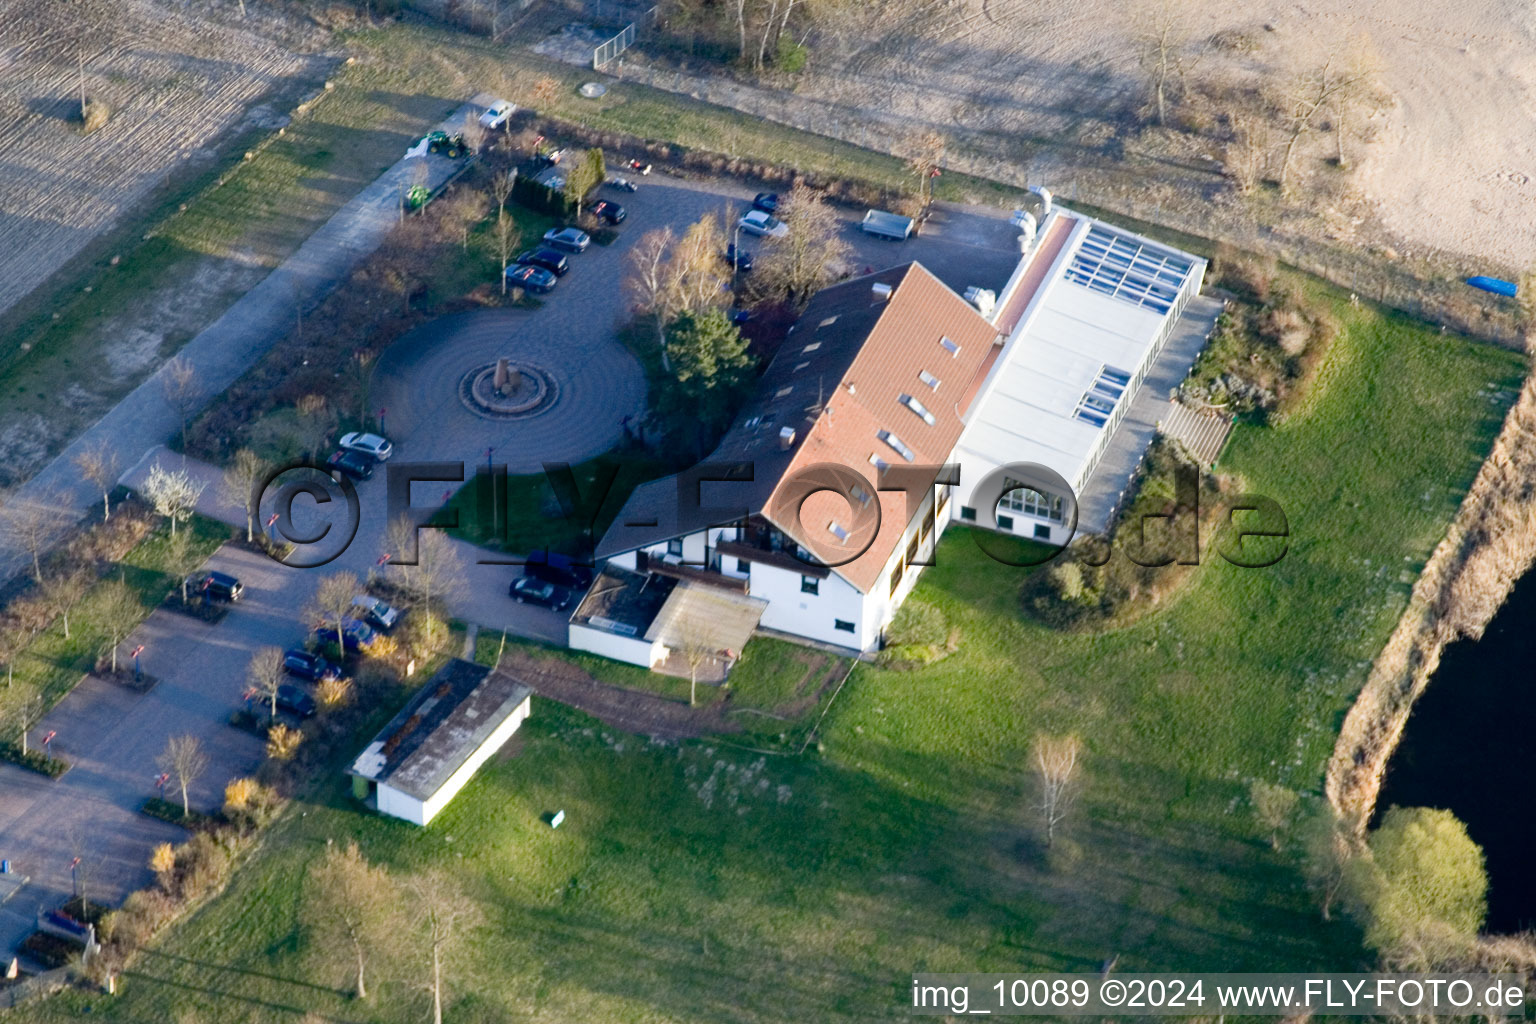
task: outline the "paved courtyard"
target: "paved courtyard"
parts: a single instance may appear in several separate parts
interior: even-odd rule
[[[0,854],[32,881],[0,909],[0,951],[11,947],[31,930],[38,907],[59,905],[71,892],[70,860],[82,855],[90,897],[111,903],[150,881],[147,857],[155,843],[184,839],[184,831],[136,812],[153,790],[157,758],[170,735],[198,735],[215,760],[191,794],[194,807],[216,808],[228,778],[249,772],[263,756],[260,741],[225,724],[240,702],[249,657],[258,646],[291,646],[303,640],[308,627],[305,610],[325,574],[345,568],[365,577],[386,550],[386,473],[357,485],[360,512],[356,537],[337,559],[319,570],[292,569],[238,548],[224,547],[208,564],[242,578],[247,597],[217,626],[162,610],[154,613],[124,645],[145,644],[144,668],[161,680],[148,694],[137,694],[100,680],[88,679],[45,718],[36,734],[57,731],[56,749],[75,766],[58,782],[0,764]],[[471,475],[489,446],[512,473],[537,472],[545,461],[579,461],[610,449],[645,412],[645,384],[639,364],[614,337],[629,313],[621,282],[626,248],[648,229],[668,224],[679,230],[709,211],[729,211],[731,224],[750,201],[751,190],[731,183],[687,181],[658,174],[646,177],[638,194],[622,197],[631,214],[615,244],[572,257],[573,270],[537,310],[497,310],[446,317],[403,338],[380,360],[376,390],[399,461],[463,461]],[[842,211],[855,269],[920,260],[953,287],[1001,288],[1017,259],[1012,230],[998,211],[940,209],[921,237],[896,244],[862,235],[854,211]],[[464,585],[447,598],[451,614],[487,631],[564,644],[565,615],[512,602],[506,591],[517,567],[480,561],[503,557],[458,543],[466,568]],[[557,383],[560,397],[539,415],[508,421],[485,419],[465,409],[457,390],[465,373],[502,355],[538,364]],[[169,436],[174,426],[142,396],[131,398],[93,430],[98,433],[129,423],[118,440],[140,446],[124,456],[126,485],[138,485],[155,461],[184,468],[207,482],[199,511],[241,527],[244,514],[220,498],[219,469],[144,444]],[[433,506],[457,485],[430,482],[413,488],[413,504]]]

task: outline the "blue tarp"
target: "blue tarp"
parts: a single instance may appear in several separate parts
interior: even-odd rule
[[[1492,293],[1509,297],[1514,297],[1517,293],[1517,284],[1508,281],[1486,276],[1474,276],[1466,279],[1465,283],[1472,287]]]

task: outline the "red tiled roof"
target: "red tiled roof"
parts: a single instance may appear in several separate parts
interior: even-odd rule
[[[764,516],[865,593],[875,585],[908,523],[903,493],[880,492],[881,521],[872,541],[866,528],[840,540],[828,528],[833,521],[850,528],[853,518],[844,499],[824,490],[805,499],[803,490],[789,485],[799,471],[827,462],[855,471],[875,494],[877,468],[869,461],[873,454],[891,465],[939,465],[949,459],[964,427],[962,402],[974,378],[993,353],[998,332],[984,317],[919,264],[910,264],[884,300],[874,297],[869,279],[855,280],[820,293],[807,309],[796,336],[819,325],[849,303],[884,304],[841,379],[826,389],[823,410],[798,441],[793,458],[764,506]],[[878,435],[882,429],[891,433],[915,455],[911,463]],[[932,425],[900,399],[910,395],[931,415]],[[932,388],[919,377],[924,370],[939,380]],[[837,565],[868,542],[866,551],[845,564]],[[940,343],[947,336],[959,349],[952,353]],[[799,516],[792,506],[803,501]]]

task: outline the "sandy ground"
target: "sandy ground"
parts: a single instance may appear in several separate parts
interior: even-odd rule
[[[1351,147],[1357,166],[1350,181],[1362,211],[1396,241],[1521,266],[1536,262],[1536,10],[1530,0],[1473,0],[1455,5],[1425,0],[1252,0],[1238,5],[1189,5],[1188,22],[1196,40],[1224,31],[1241,33],[1254,47],[1249,51],[1211,50],[1197,72],[1257,75],[1316,63],[1363,32],[1380,59],[1392,103],[1371,124],[1372,142]],[[845,59],[818,51],[819,70],[800,84],[797,93],[1005,137],[1095,144],[1144,99],[1134,40],[1138,6],[1118,0],[966,0],[903,22],[886,19],[847,47]],[[1304,175],[1320,173],[1333,139],[1316,136],[1300,169]]]

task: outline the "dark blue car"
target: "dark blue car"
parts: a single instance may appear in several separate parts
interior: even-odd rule
[[[342,636],[341,643],[344,651],[351,653],[366,650],[372,646],[376,638],[375,632],[364,623],[356,619],[344,618],[342,622]],[[322,645],[338,643],[336,628],[334,624],[326,624],[316,628],[314,636],[318,643]]]

